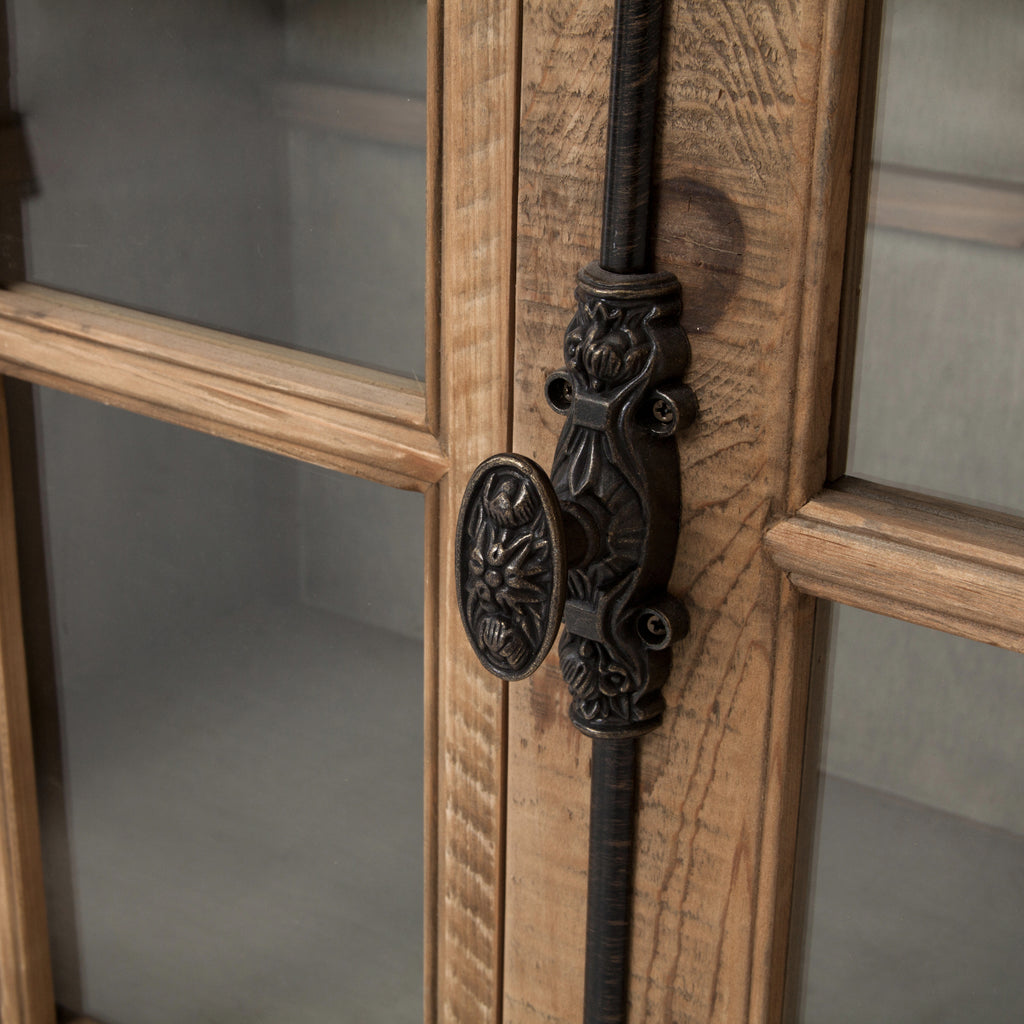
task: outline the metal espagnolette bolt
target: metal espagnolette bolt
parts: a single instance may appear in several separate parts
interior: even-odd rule
[[[549,375],[544,392],[551,407],[566,417],[549,476],[532,460],[508,452],[486,459],[475,471],[463,499],[457,535],[456,568],[460,609],[466,632],[479,659],[493,673],[507,680],[522,679],[538,669],[565,620],[559,651],[562,672],[572,695],[571,718],[588,736],[636,736],[656,726],[665,707],[661,692],[669,667],[669,646],[687,632],[689,618],[681,601],[667,593],[680,521],[679,469],[674,437],[693,422],[698,412],[694,393],[681,379],[689,361],[689,343],[680,322],[681,293],[678,281],[669,273],[613,274],[594,263],[580,272],[576,289],[577,311],[564,336],[565,367]]]
[[[550,404],[567,418],[557,445],[550,479],[535,463],[516,455],[497,455],[477,468],[462,503],[456,551],[458,596],[466,633],[483,664],[503,678],[516,680],[532,673],[543,660],[565,618],[559,649],[562,673],[570,689],[572,722],[593,738],[583,1024],[625,1024],[628,1013],[629,944],[638,736],[657,726],[665,706],[661,691],[670,669],[670,645],[687,632],[688,618],[682,603],[667,593],[679,528],[681,499],[677,448],[673,440],[697,415],[696,397],[681,380],[691,353],[681,322],[681,286],[671,274],[650,273],[649,222],[663,10],[662,0],[615,0],[600,260],[578,274],[577,310],[564,338],[565,367],[548,377],[546,392]]]

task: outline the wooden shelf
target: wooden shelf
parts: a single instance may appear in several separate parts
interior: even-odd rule
[[[286,120],[346,134],[369,140],[425,148],[427,132],[427,104],[424,98],[345,87],[328,83],[292,80],[279,82],[272,90],[272,106],[275,113]]]
[[[879,163],[873,167],[869,204],[869,222],[875,226],[900,229],[1011,248],[1024,248],[1024,185],[964,177]]]

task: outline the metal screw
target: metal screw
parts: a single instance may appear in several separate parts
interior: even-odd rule
[[[661,616],[652,613],[647,619],[646,624],[647,633],[653,638],[660,639],[667,635],[667,624]]]
[[[670,625],[663,615],[657,611],[648,609],[643,612],[637,623],[637,630],[641,639],[650,649],[664,649],[668,644],[670,637]]]
[[[573,387],[572,382],[560,373],[555,373],[548,378],[546,386],[546,394],[549,404],[557,411],[564,414],[568,411],[572,404],[573,396]]]
[[[654,419],[660,423],[665,424],[671,424],[675,418],[675,411],[673,405],[665,398],[657,398],[653,404],[651,410]]]

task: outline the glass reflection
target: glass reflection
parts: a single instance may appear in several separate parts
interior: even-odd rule
[[[836,609],[811,880],[811,896],[796,1017],[805,1024],[843,1024],[870,1020],[993,1023],[1024,1018],[1024,995],[1019,982],[1024,936],[1024,789],[1020,784],[1024,746],[1024,663],[1020,655],[842,606]]]
[[[259,4],[246,0],[100,0],[59,5],[45,0],[13,0],[9,5],[16,109],[21,113],[35,172],[35,193],[24,205],[29,279],[35,282],[422,378],[424,371],[426,6],[417,0],[271,0]]]
[[[410,1022],[422,1020],[423,751],[422,684],[422,500],[418,498],[53,392],[38,393],[39,474],[53,642],[51,674],[37,649],[30,661],[47,888],[58,1002],[107,1024],[189,1021]]]
[[[1024,470],[1014,438],[1024,435],[1024,306],[1019,299],[1024,286],[1024,124],[1019,109],[1024,87],[1024,6],[1016,0],[984,0],[968,5],[955,0],[886,0],[878,114],[875,127],[872,201],[861,300],[848,474],[1011,510],[1024,510]]]

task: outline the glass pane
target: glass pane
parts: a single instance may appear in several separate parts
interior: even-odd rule
[[[861,304],[853,411],[847,473],[1010,510],[1024,510],[1024,449],[1007,441],[1024,435],[1024,255],[1024,119],[1020,111],[1024,85],[1024,5],[1017,0],[886,0],[879,103],[875,132],[873,192]]]
[[[58,4],[42,0],[13,0],[10,4],[15,104],[23,119],[35,173],[35,193],[24,205],[29,279],[40,283],[422,378],[424,371],[426,5],[419,0],[153,0],[92,0]]]
[[[982,1024],[1024,1019],[1024,805],[1024,659],[1020,655],[843,606],[835,609],[823,757],[799,1018],[805,1024],[877,1021]]]
[[[53,651],[29,648],[48,900],[58,1001],[107,1024],[276,1020],[307,1024],[422,1021],[423,885],[422,499],[53,392],[38,393],[39,481]],[[42,575],[23,552],[23,570],[38,587]]]

